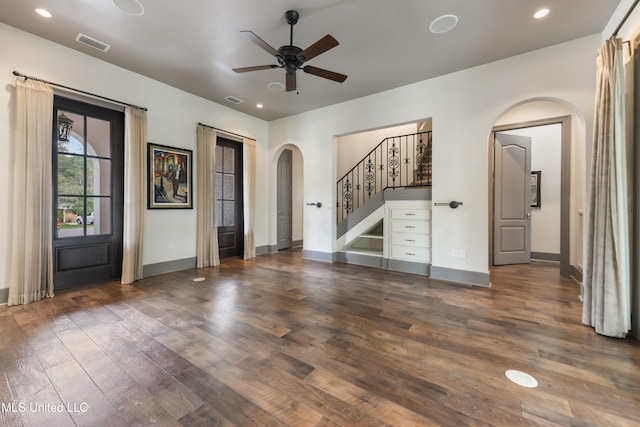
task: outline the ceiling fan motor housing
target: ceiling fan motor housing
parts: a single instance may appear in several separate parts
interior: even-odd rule
[[[297,56],[303,50],[296,46],[283,46],[278,49],[278,52],[282,55],[277,58],[279,63],[284,67],[288,74],[294,74],[296,70],[302,66],[304,62],[304,58]]]
[[[276,68],[284,68],[286,72],[286,88],[288,92],[296,90],[296,71],[301,70],[306,73],[338,82],[343,83],[348,76],[342,74],[316,67],[310,66],[302,67],[305,62],[335,47],[339,44],[335,38],[328,34],[319,40],[303,50],[293,44],[293,27],[298,22],[299,14],[296,10],[288,10],[285,14],[285,18],[290,27],[290,41],[289,45],[282,46],[277,50],[251,31],[246,30],[241,32],[257,45],[277,59],[279,65],[272,64],[249,67],[235,68],[232,70],[239,73]]]

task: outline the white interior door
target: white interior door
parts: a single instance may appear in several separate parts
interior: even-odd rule
[[[531,138],[523,136],[495,133],[494,152],[494,218],[493,265],[517,264],[529,263],[531,256]]]

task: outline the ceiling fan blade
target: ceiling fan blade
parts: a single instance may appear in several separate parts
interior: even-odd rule
[[[257,45],[272,55],[277,57],[282,55],[278,51],[267,43],[254,33],[247,30],[239,32],[248,38]]]
[[[286,91],[288,92],[297,90],[296,89],[296,85],[297,87],[296,80],[296,73],[288,73],[287,71],[286,76]]]
[[[311,66],[305,66],[302,70],[307,73],[328,79],[338,82],[342,83],[346,80],[348,76],[346,75],[320,68]]]
[[[263,70],[267,69],[280,68],[278,65],[272,64],[270,65],[255,66],[249,67],[245,67],[231,69],[235,72],[240,73],[254,71]]]
[[[338,41],[330,35],[326,35],[321,39],[316,42],[298,54],[297,57],[303,60],[303,61],[307,61],[339,45]]]

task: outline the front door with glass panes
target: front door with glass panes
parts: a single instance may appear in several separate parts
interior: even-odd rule
[[[243,181],[242,159],[243,155],[242,143],[218,137],[216,148],[216,224],[218,228],[219,258],[224,258],[243,255],[243,195],[242,191]]]
[[[120,277],[122,257],[123,178],[124,114],[120,112],[56,96],[54,100],[54,117],[58,119],[54,124],[53,147],[53,178],[54,204],[53,208],[54,286],[56,290],[76,287]],[[61,118],[71,120],[71,129],[67,136],[59,135],[57,123]]]

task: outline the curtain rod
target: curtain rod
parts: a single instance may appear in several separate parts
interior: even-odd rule
[[[242,138],[251,140],[256,141],[256,139],[245,136],[235,133],[231,132],[221,129],[199,122],[198,124],[201,126],[213,129],[224,133]]]
[[[140,107],[136,105],[116,100],[106,97],[88,92],[81,90],[73,88],[60,84],[22,74],[17,71],[13,71],[13,75],[24,78],[45,83],[61,88],[73,91],[79,93],[91,96],[97,98],[109,101],[115,103],[139,109],[144,111],[148,111],[148,109],[144,107]]]
[[[635,0],[615,30],[612,35],[612,37],[616,37],[623,26],[640,1],[640,0]]]

